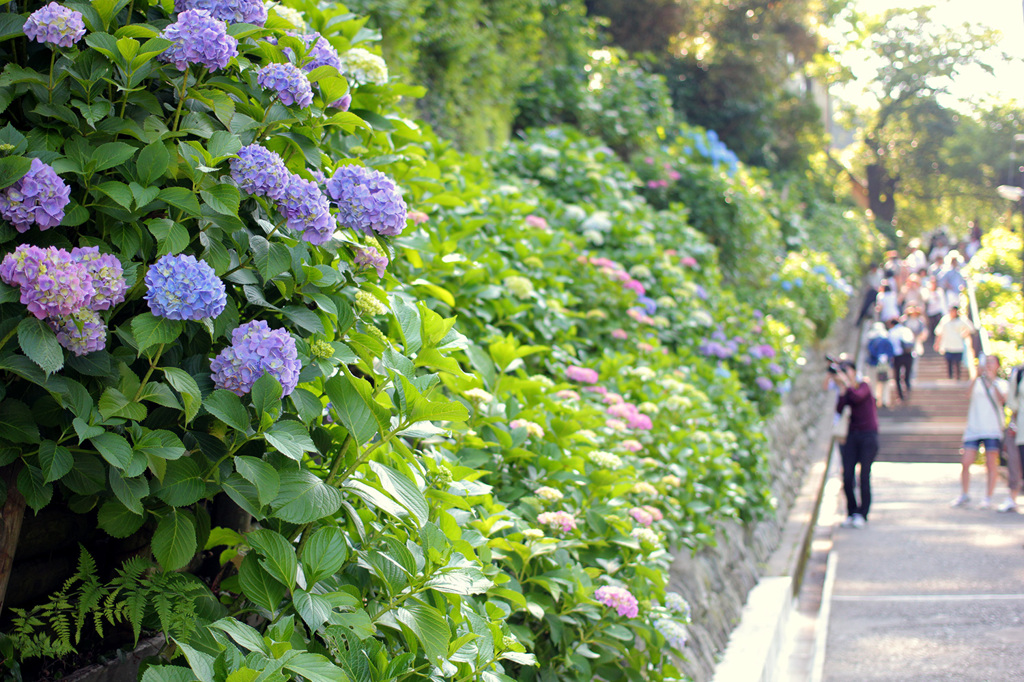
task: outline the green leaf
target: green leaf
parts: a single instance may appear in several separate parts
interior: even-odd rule
[[[40,445],[39,450],[40,467],[44,477],[44,482],[48,483],[60,479],[71,470],[74,463],[74,458],[70,451],[52,441],[47,440]]]
[[[286,456],[297,461],[301,461],[304,452],[315,452],[316,448],[306,428],[299,422],[290,420],[283,420],[275,424],[271,429],[264,433],[265,440],[277,450]]]
[[[240,204],[240,196],[239,191],[235,186],[226,184],[220,184],[209,190],[201,190],[200,194],[206,204],[218,213],[231,216],[237,216]]]
[[[377,475],[384,490],[402,504],[418,522],[420,527],[429,521],[429,507],[425,495],[413,482],[397,471],[387,466],[371,460],[368,464],[373,472]]]
[[[184,456],[186,450],[179,437],[169,430],[154,430],[145,432],[135,443],[133,449],[149,458],[157,458],[165,460],[176,460]]]
[[[108,499],[100,508],[98,514],[98,524],[100,528],[113,537],[118,538],[127,538],[141,528],[145,520],[145,516],[133,512],[118,500]]]
[[[215,660],[213,656],[197,650],[182,642],[172,638],[172,640],[185,657],[188,662],[192,672],[200,682],[214,682],[215,678]]]
[[[155,484],[154,494],[161,500],[171,506],[176,507],[190,506],[204,497],[206,492],[206,488],[199,466],[191,459],[185,458],[167,462],[167,467],[162,481]]]
[[[381,406],[373,401],[369,384],[362,379],[346,375],[334,376],[328,381],[325,387],[333,408],[340,421],[359,444],[367,443],[379,430],[382,434],[390,425],[390,414]]]
[[[123,163],[130,159],[136,153],[136,148],[128,144],[121,142],[110,142],[101,145],[93,152],[92,159],[96,164],[95,170],[100,171],[107,170]]]
[[[188,231],[184,226],[171,220],[160,218],[146,221],[147,228],[156,239],[160,247],[157,255],[178,254],[188,246],[190,238]]]
[[[96,189],[112,199],[121,206],[126,209],[130,209],[134,198],[130,188],[122,182],[114,181],[109,181],[96,185]]]
[[[164,367],[163,371],[168,383],[181,394],[186,414],[186,422],[191,421],[196,415],[202,402],[201,393],[197,383],[193,377],[183,370],[172,367]]]
[[[167,344],[173,342],[180,335],[184,328],[182,322],[157,316],[148,312],[136,316],[131,321],[132,333],[138,345],[139,353],[152,346],[159,344]]]
[[[238,136],[225,131],[217,131],[212,134],[207,145],[207,150],[214,159],[234,155],[242,148],[242,143]]]
[[[31,159],[20,156],[9,156],[0,158],[0,189],[3,189],[22,179],[29,172],[31,165]]]
[[[45,481],[43,473],[38,467],[27,465],[22,468],[17,477],[17,487],[25,499],[27,505],[37,513],[49,503],[53,495],[53,486]]]
[[[75,459],[74,465],[71,471],[62,479],[62,483],[74,492],[80,495],[93,495],[105,489],[107,484],[106,467],[97,457],[80,453]]]
[[[281,487],[278,495],[272,504],[273,516],[288,522],[299,524],[310,523],[324,517],[332,515],[340,508],[342,500],[340,491],[327,485],[311,472],[304,470],[286,471],[281,473]]]
[[[253,253],[254,261],[257,270],[265,281],[269,281],[275,277],[288,271],[291,266],[291,254],[285,245],[276,242],[272,244],[262,236],[254,235],[250,240],[250,248]]]
[[[194,217],[201,217],[201,209],[197,198],[195,194],[187,188],[174,186],[176,187],[167,187],[160,190],[159,198],[170,206],[181,210]]]
[[[256,486],[258,498],[261,505],[269,504],[277,497],[280,487],[280,477],[277,470],[270,464],[258,458],[247,456],[235,456],[234,461],[236,471],[244,478]]]
[[[146,478],[139,476],[126,478],[122,473],[115,469],[108,469],[108,478],[111,488],[117,498],[129,509],[140,516],[144,511],[141,500],[149,494],[150,489]]]
[[[182,407],[170,387],[163,383],[150,381],[146,385],[143,389],[141,394],[139,400],[149,401],[162,406],[181,411]]]
[[[447,657],[448,647],[451,637],[451,633],[444,617],[437,609],[411,599],[406,602],[406,606],[396,609],[395,615],[397,620],[405,625],[414,632],[423,646],[429,660],[438,665]]]
[[[244,510],[258,519],[266,518],[261,511],[262,505],[260,501],[258,491],[256,487],[237,473],[231,475],[221,483],[224,492]]]
[[[298,562],[294,548],[291,543],[280,534],[268,529],[261,529],[249,532],[246,536],[247,543],[264,557],[260,561],[260,565],[274,578],[291,590],[295,587],[298,568]]]
[[[265,654],[270,654],[269,650],[261,634],[253,628],[233,618],[223,618],[209,625],[209,626],[224,631],[234,641],[248,651],[258,651]]]
[[[41,320],[31,317],[27,317],[17,326],[17,335],[22,351],[48,375],[58,371],[64,366],[64,357],[63,350],[59,344],[53,331]]]
[[[468,567],[464,568],[458,568],[442,573],[436,573],[427,581],[426,586],[441,592],[460,595],[468,595],[485,593],[493,586],[493,582],[485,577],[478,569]]]
[[[301,388],[296,388],[289,396],[292,403],[294,405],[299,417],[304,424],[308,424],[323,414],[323,405],[318,397],[308,390]]]
[[[27,19],[17,14],[8,12],[0,15],[0,42],[23,34],[23,25]]]
[[[399,323],[403,338],[405,353],[410,356],[416,353],[422,346],[420,314],[416,307],[410,305],[400,298],[394,298],[392,306],[395,316]]]
[[[338,527],[326,526],[313,533],[305,543],[302,550],[301,561],[307,584],[311,587],[320,580],[335,574],[344,563],[347,557],[347,546],[344,535]]]
[[[311,631],[318,631],[329,619],[334,609],[331,604],[323,595],[313,594],[297,588],[293,593],[295,609]]]
[[[213,415],[229,426],[243,433],[249,430],[250,422],[250,415],[238,396],[226,389],[216,389],[203,402],[204,407]]]
[[[126,469],[132,460],[132,449],[125,437],[109,432],[104,432],[95,436],[90,436],[90,441],[104,459],[113,466],[121,470]]]
[[[179,569],[187,565],[197,551],[197,542],[195,525],[190,515],[173,509],[161,519],[154,534],[151,545],[154,556],[166,572]]]
[[[302,652],[288,660],[284,668],[304,678],[310,682],[350,682],[350,677],[340,668],[332,663],[325,657],[319,654]]]
[[[146,206],[150,203],[156,200],[159,195],[159,187],[144,186],[132,181],[129,185],[129,189],[135,202],[136,208],[142,208]],[[168,220],[157,219],[163,222],[172,222]],[[156,220],[150,222],[158,222]]]
[[[100,412],[104,419],[108,419],[112,417],[121,417],[138,421],[144,420],[148,414],[145,406],[112,387],[108,387],[101,396],[98,405]]]
[[[13,443],[40,443],[40,437],[35,418],[30,409],[22,402],[11,398],[0,402],[0,439]]]
[[[322,334],[325,330],[320,317],[313,311],[307,308],[300,306],[285,306],[281,310],[284,315],[296,326],[312,334]]]
[[[260,565],[255,554],[247,554],[243,560],[239,570],[239,583],[243,593],[247,599],[271,613],[276,613],[281,601],[284,597],[286,592],[285,586],[270,576]]]
[[[281,412],[282,385],[272,373],[264,373],[253,385],[251,393],[253,409],[257,415],[270,415],[275,421]]]
[[[140,682],[194,682],[198,678],[189,668],[173,665],[151,665],[146,668]],[[229,678],[229,682],[236,682],[236,681]],[[247,680],[244,682],[252,682],[252,680]]]
[[[140,152],[136,162],[136,169],[140,185],[144,187],[152,185],[164,175],[170,164],[170,154],[162,141],[157,141],[143,148]]]

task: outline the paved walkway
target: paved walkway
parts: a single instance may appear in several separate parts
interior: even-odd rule
[[[874,499],[867,528],[860,530],[835,527],[820,615],[827,619],[823,667],[817,671],[825,682],[918,682],[957,681],[998,682],[1024,678],[1024,515],[948,507],[948,503],[958,492],[959,465],[944,463],[876,463],[872,469]],[[823,514],[835,508],[834,523],[845,517],[845,501],[837,486],[829,486],[836,493],[824,501]],[[977,499],[981,492],[983,467],[975,467],[972,491]],[[1002,501],[1006,485],[1001,483],[995,500]]]

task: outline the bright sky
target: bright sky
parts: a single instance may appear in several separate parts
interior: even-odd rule
[[[956,28],[966,22],[1000,30],[1002,37],[997,52],[1007,52],[1011,57],[1010,63],[1002,63],[996,55],[987,61],[995,68],[995,76],[978,69],[965,72],[951,87],[954,95],[983,101],[993,99],[1004,101],[1014,99],[1024,104],[1024,9],[1022,0],[855,0],[856,6],[863,11],[878,15],[891,8],[911,8],[923,5],[934,5],[931,16],[936,23]],[[869,59],[855,59],[852,63],[855,73],[862,82],[869,82],[874,72]],[[857,85],[835,93],[841,98],[857,102],[863,101],[863,85]]]

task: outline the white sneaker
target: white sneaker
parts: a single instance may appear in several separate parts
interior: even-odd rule
[[[860,514],[853,514],[851,523],[853,527],[858,529],[862,529],[866,525],[866,521],[865,517]]]
[[[979,510],[987,510],[992,508],[992,503],[990,497],[985,497],[980,501],[976,507]]]
[[[1008,498],[998,507],[997,511],[1001,513],[1017,513],[1018,509],[1016,502],[1012,499]]]
[[[841,522],[840,526],[844,528],[848,528],[853,527],[855,523],[855,519],[854,515],[849,516]]]
[[[970,501],[970,497],[967,493],[963,493],[950,502],[950,507],[965,507]]]

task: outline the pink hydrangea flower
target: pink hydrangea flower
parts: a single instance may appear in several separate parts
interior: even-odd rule
[[[524,222],[529,226],[535,228],[544,230],[548,229],[548,223],[543,217],[531,214],[531,215],[526,216]]]
[[[605,395],[608,391],[607,387],[599,386],[589,386],[584,388],[584,390],[602,395]]]
[[[622,588],[606,586],[602,586],[595,591],[594,598],[605,606],[616,609],[618,615],[633,618],[637,616],[639,611],[637,599],[627,590]]]
[[[674,181],[678,181],[682,176],[681,175],[678,171],[672,170],[668,172],[668,174],[669,178]]]
[[[654,346],[648,343],[644,342],[640,342],[637,347],[642,352],[650,352],[654,351]]]
[[[538,515],[537,519],[540,524],[553,528],[559,529],[562,533],[566,533],[577,528],[577,524],[575,516],[568,512],[562,511],[556,511],[552,512],[545,512]]]
[[[566,370],[566,375],[568,379],[582,383],[591,384],[596,384],[600,378],[597,371],[592,369],[571,365]]]
[[[426,222],[429,218],[428,214],[422,211],[407,211],[407,218],[411,220],[415,226],[416,225]]]
[[[654,517],[649,512],[642,508],[638,507],[634,507],[629,510],[630,516],[639,524],[645,527],[648,527],[652,525],[654,521]]]
[[[619,419],[607,419],[606,422],[606,426],[611,429],[617,431],[624,431],[628,428],[626,423]]]
[[[698,263],[696,259],[690,256],[685,256],[680,259],[680,263],[684,266],[689,267],[696,267]]]
[[[561,390],[555,393],[556,397],[562,400],[579,400],[580,396],[578,392],[571,390],[565,389],[567,390]]]
[[[602,401],[606,404],[610,405],[619,404],[624,402],[624,398],[620,394],[612,392],[609,392],[603,395]]]
[[[651,505],[642,505],[640,508],[645,511],[651,515],[654,521],[660,521],[664,519],[664,515],[658,508]]]
[[[634,439],[628,439],[621,442],[621,446],[622,448],[631,452],[637,452],[643,450],[643,445],[638,441]]]
[[[612,331],[611,334],[613,338],[620,340],[625,340],[628,338],[628,334],[624,329],[619,328]]]

